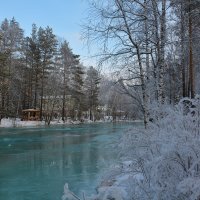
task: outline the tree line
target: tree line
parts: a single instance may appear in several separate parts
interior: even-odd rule
[[[100,78],[100,73],[93,67],[86,68],[80,61],[80,56],[75,54],[74,54],[67,41],[59,39],[53,32],[52,28],[48,26],[45,28],[39,27],[35,24],[32,25],[32,31],[29,37],[24,37],[24,32],[19,23],[13,17],[11,20],[5,19],[2,22],[0,26],[0,119],[7,117],[22,117],[22,110],[27,109],[38,109],[40,112],[40,120],[46,119],[50,120],[58,114],[64,122],[68,117],[80,120],[83,115],[88,113],[89,117],[92,121],[96,117],[99,103],[98,101]]]

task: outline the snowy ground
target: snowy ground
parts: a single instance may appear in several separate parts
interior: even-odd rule
[[[5,118],[4,118],[1,120],[0,127],[6,128],[11,127],[32,127],[43,126],[45,125],[45,121],[21,121],[21,119]],[[50,125],[56,125],[73,124],[79,124],[82,122],[78,121],[73,121],[69,120],[64,122],[61,120],[53,120],[55,121],[51,121]]]
[[[128,191],[133,180],[137,180],[138,182],[142,182],[144,179],[143,175],[139,173],[135,174],[132,173],[132,161],[125,161],[120,165],[114,166],[103,178],[101,183],[97,189],[97,194],[95,194],[87,198],[87,194],[84,194],[86,200],[107,200],[111,199],[118,200],[126,200],[131,199],[130,195]],[[66,183],[64,187],[64,194],[62,198],[62,200],[81,200],[82,198],[77,196],[72,192],[70,191],[68,187],[68,183]]]
[[[167,104],[156,106],[152,106],[150,113],[153,118],[153,123],[149,123],[147,129],[133,129],[124,134],[122,139],[120,141],[121,151],[120,156],[122,160],[122,167],[118,167],[118,170],[111,170],[110,175],[108,173],[105,183],[100,185],[99,192],[96,199],[104,200],[105,199],[126,200],[133,199],[142,200],[146,199],[153,200],[175,200],[179,199],[186,200],[195,200],[200,199],[200,168],[200,149],[200,97],[192,100],[188,99],[181,100],[179,104],[175,106],[172,106]]]
[[[0,122],[0,127],[4,128],[15,127],[32,127],[43,126],[45,125],[45,121],[21,121],[21,119],[17,118],[18,119],[10,118],[2,118]],[[89,120],[85,120],[84,122],[76,121],[68,120],[64,122],[61,120],[55,120],[51,121],[50,125],[65,125],[74,124],[74,125],[82,123],[94,123],[93,121]],[[103,120],[99,120],[94,122],[102,123],[107,122],[112,122],[110,121]],[[141,120],[135,120],[134,122],[141,122]],[[124,122],[132,122],[134,121],[123,121]],[[119,121],[119,122],[123,122],[121,121]]]
[[[25,127],[36,126],[40,126],[45,124],[44,122],[38,121],[22,121],[19,119],[4,118],[1,120],[0,127],[8,128],[6,127]]]

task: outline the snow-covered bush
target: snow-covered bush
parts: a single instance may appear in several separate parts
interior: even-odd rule
[[[176,199],[198,200],[200,197],[200,120],[200,100],[198,97],[194,100],[186,99],[181,100],[177,106],[159,105],[153,104],[154,108],[150,109],[150,114],[153,118],[152,123],[149,124],[147,129],[137,129],[131,130],[123,136],[122,141],[120,145],[122,149],[122,160],[128,160],[132,161],[132,175],[139,174],[144,177],[143,181],[135,179],[132,179],[127,189],[131,199],[171,200]]]
[[[192,100],[187,98],[182,99],[178,105],[174,106],[166,105],[168,104],[161,105],[154,103],[149,110],[152,121],[146,129],[139,127],[140,128],[131,129],[126,133],[123,136],[120,142],[121,154],[121,165],[115,167],[105,175],[98,189],[98,194],[87,199],[94,200],[106,200],[110,199],[121,200],[200,200],[200,115],[200,98],[198,97]],[[72,195],[68,191],[68,187],[66,187],[63,199],[69,199],[68,194]]]

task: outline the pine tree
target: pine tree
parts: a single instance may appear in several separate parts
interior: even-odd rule
[[[178,17],[177,24],[180,28],[177,31],[179,38],[180,36],[181,56],[182,80],[182,93],[183,97],[189,96],[188,97],[194,98],[195,94],[195,88],[197,80],[195,78],[195,72],[197,72],[198,71],[197,64],[196,60],[198,60],[197,52],[195,52],[195,48],[199,45],[197,45],[199,40],[197,35],[195,35],[198,31],[199,27],[198,20],[199,22],[200,1],[198,0],[172,0],[171,5],[175,11],[177,19]]]
[[[95,120],[95,114],[97,110],[97,106],[99,105],[98,101],[99,87],[100,79],[99,74],[97,70],[91,66],[87,71],[87,75],[85,81],[85,86],[87,97],[87,103],[89,111],[89,116],[90,120]]]
[[[44,29],[40,27],[38,31],[38,38],[39,48],[41,59],[41,75],[40,80],[41,78],[40,87],[40,91],[41,89],[40,96],[40,120],[42,120],[43,112],[43,100],[45,84],[45,79],[47,78],[48,74],[48,73],[51,69],[52,65],[52,60],[56,52],[57,42],[56,37],[53,33],[53,30],[49,27],[48,27],[45,29]]]
[[[28,104],[27,106],[25,102],[25,107],[28,108],[32,107],[37,108],[38,106],[39,82],[41,75],[42,70],[41,69],[41,53],[39,48],[39,44],[37,31],[37,27],[34,23],[32,26],[32,32],[31,37],[27,37],[25,41],[25,45],[26,67],[25,73],[28,80],[25,82],[27,82],[27,86],[26,87],[28,91],[27,90],[28,98]]]
[[[63,99],[62,102],[62,120],[65,121],[66,113],[66,95],[69,95],[70,93],[69,89],[70,79],[71,71],[70,73],[71,68],[75,61],[74,59],[75,59],[71,49],[70,50],[69,45],[65,40],[61,45],[60,51],[61,57],[61,66],[63,79],[62,90]]]
[[[80,120],[82,115],[82,112],[84,108],[84,99],[83,84],[84,86],[83,76],[84,74],[83,67],[79,62],[79,55],[74,55],[74,63],[71,70],[72,70],[72,72],[71,95],[74,102],[74,104],[71,113],[72,118],[74,118]]]
[[[8,90],[8,85],[9,75],[8,71],[9,72],[7,63],[9,55],[9,52],[5,52],[1,51],[0,54],[0,119],[7,116],[8,114],[5,109],[6,105],[6,98]],[[0,42],[1,40],[3,38],[0,38]]]
[[[7,52],[9,56],[7,57],[6,61],[7,71],[7,75],[6,86],[4,89],[4,109],[7,117],[8,116],[13,116],[15,112],[16,108],[16,101],[18,101],[20,91],[16,91],[17,86],[19,89],[20,85],[19,81],[20,77],[18,77],[18,67],[21,63],[20,58],[21,52],[22,54],[23,35],[23,31],[20,27],[19,23],[15,20],[15,18],[10,19],[12,20],[5,19],[2,23],[0,29],[0,33],[2,37],[0,48],[1,52]]]

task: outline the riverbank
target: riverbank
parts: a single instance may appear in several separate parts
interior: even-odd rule
[[[71,191],[69,190],[68,183],[65,184],[64,189],[64,193],[62,197],[62,200],[66,200],[70,199],[75,200],[107,200],[111,199],[118,200],[130,200],[132,196],[131,197],[132,194],[130,192],[131,184],[134,180],[138,182],[138,184],[143,182],[145,178],[142,173],[133,173],[132,168],[134,163],[131,161],[124,161],[120,164],[122,165],[117,165],[113,167],[110,171],[108,171],[102,179],[102,181],[96,190],[97,190],[97,194],[93,194],[92,196],[88,197],[88,196],[83,198],[79,197]],[[85,194],[82,195],[85,196]]]
[[[44,126],[46,125],[45,121],[21,121],[21,119],[17,118],[2,118],[0,122],[0,128],[4,128],[21,127],[33,127]],[[77,121],[70,120],[66,120],[64,123],[62,120],[55,120],[51,121],[50,125],[73,125],[84,123],[94,123],[94,122],[90,120],[86,120],[82,122],[77,120]],[[120,120],[116,122],[143,122],[140,120]],[[106,123],[111,122],[113,121],[107,120],[97,120],[99,121],[95,121],[95,123]]]
[[[167,106],[163,105],[156,110],[155,108],[151,114],[153,118],[152,122],[148,124],[147,129],[139,128],[132,128],[122,135],[119,143],[120,155],[120,160],[121,164],[107,172],[105,177],[98,188],[96,195],[90,199],[94,200],[105,200],[109,199],[122,200],[139,199],[137,200],[150,199],[161,199],[165,200],[172,199],[185,199],[190,200],[199,199],[200,195],[199,187],[200,185],[200,174],[199,170],[200,162],[199,160],[200,154],[199,148],[200,144],[200,117],[199,119],[200,108],[199,99],[194,99],[190,108],[188,105],[187,111],[182,103],[181,103],[176,106]]]
[[[0,126],[1,128],[22,127],[31,127],[44,126],[46,125],[45,121],[21,121],[21,119],[3,118],[1,121]],[[68,120],[64,122],[61,120],[53,120],[55,121],[51,121],[50,125],[67,125],[74,124],[78,124],[82,123],[80,121],[76,121]],[[92,121],[88,121],[88,123],[92,123]]]

